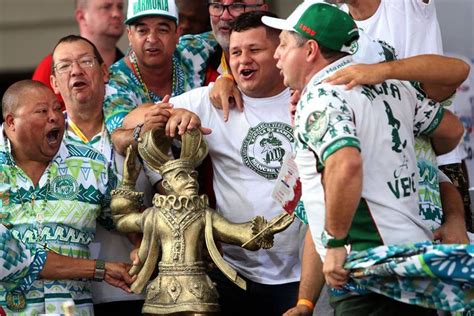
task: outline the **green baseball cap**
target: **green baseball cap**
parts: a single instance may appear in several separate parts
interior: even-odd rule
[[[270,27],[278,29],[297,32],[305,38],[315,40],[323,46],[333,50],[342,52],[353,53],[353,47],[359,37],[358,29],[356,24],[350,16],[335,6],[316,0],[306,0],[295,9],[286,20],[266,16],[262,17],[262,22]]]
[[[129,25],[134,23],[137,20],[142,17],[149,16],[161,16],[169,18],[178,22],[178,11],[174,0],[129,0],[128,6],[127,17],[125,24]]]

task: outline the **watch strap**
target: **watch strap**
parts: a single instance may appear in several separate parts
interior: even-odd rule
[[[140,133],[142,128],[144,124],[142,123],[138,123],[140,124],[137,124],[133,131],[133,137],[136,142],[139,142],[140,140]]]
[[[324,247],[327,248],[337,248],[346,246],[348,243],[348,236],[346,236],[342,238],[336,238],[334,237],[325,230],[324,230],[322,234],[322,242]]]
[[[94,281],[98,282],[102,282],[104,280],[105,274],[105,261],[100,259],[97,259],[95,263],[95,270],[93,280]]]

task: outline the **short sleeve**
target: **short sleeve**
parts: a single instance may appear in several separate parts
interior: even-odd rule
[[[354,147],[360,149],[360,143],[356,133],[353,111],[346,100],[341,96],[337,90],[320,86],[317,90],[309,91],[303,95],[298,105],[301,115],[297,116],[297,130],[299,139],[303,141],[311,150],[315,152],[323,163],[336,151],[345,147]]]
[[[210,57],[216,50],[218,44],[212,32],[205,32],[205,33],[194,35],[187,35],[181,36],[177,46],[177,50],[184,72],[188,78],[187,83],[190,88],[196,88],[204,85],[205,73]]]
[[[35,248],[27,248],[26,246],[13,236],[12,232],[2,225],[0,225],[0,287],[2,287],[9,291],[17,289],[24,291],[28,290],[32,284],[38,277],[44,266],[47,254],[44,250]]]
[[[418,15],[424,17],[425,19],[429,19],[433,17],[436,13],[435,6],[435,4],[433,0],[429,0],[426,4],[424,0],[403,0],[410,3],[408,4],[412,6],[414,12]]]
[[[444,109],[441,104],[435,101],[428,98],[422,93],[418,90],[413,88],[413,84],[410,88],[414,90],[412,95],[416,95],[416,103],[414,121],[414,136],[426,135],[430,135],[439,125],[444,115]]]
[[[143,94],[142,88],[138,82],[134,82],[130,72],[125,72],[124,67],[120,67],[119,64],[124,61],[119,61],[110,68],[111,75],[108,84],[107,82],[104,103],[104,114],[106,127],[110,134],[116,129],[122,126],[125,116],[139,105],[147,101],[142,94]]]

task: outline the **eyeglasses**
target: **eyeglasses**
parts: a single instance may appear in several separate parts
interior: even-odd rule
[[[245,12],[247,8],[257,8],[263,5],[263,3],[261,4],[255,4],[235,3],[229,4],[227,5],[215,2],[212,2],[208,4],[209,8],[209,14],[216,17],[220,17],[226,9],[227,9],[230,15],[234,17],[235,17]]]
[[[96,61],[96,57],[92,56],[84,56],[80,58],[75,60],[69,61],[65,61],[57,63],[54,67],[55,71],[60,74],[72,72],[73,63],[76,62],[81,69],[91,68],[95,65]]]

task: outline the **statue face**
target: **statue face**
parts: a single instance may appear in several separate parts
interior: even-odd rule
[[[164,175],[163,182],[163,186],[168,194],[173,194],[185,196],[197,195],[199,187],[197,180],[198,173],[194,170],[178,168],[175,170],[171,171]]]

